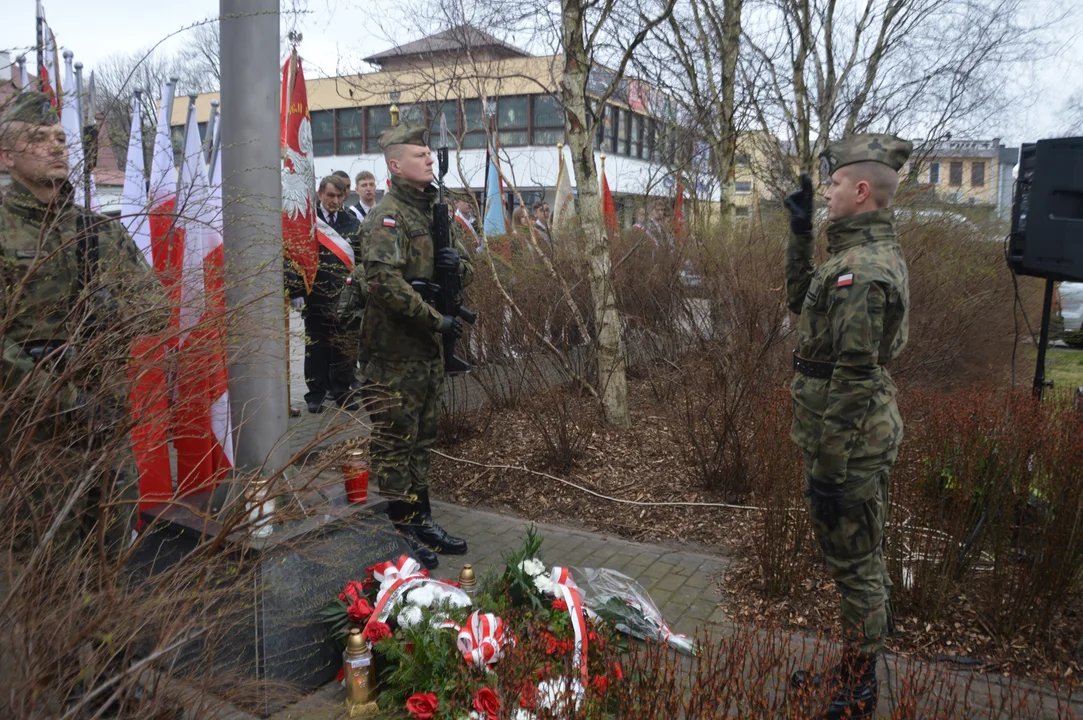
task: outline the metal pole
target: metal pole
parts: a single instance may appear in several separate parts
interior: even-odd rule
[[[1048,342],[1052,303],[1054,288],[1054,280],[1047,278],[1044,295],[1037,361],[1033,387],[1034,395],[1040,400],[1047,385],[1045,378],[1045,359]]]
[[[219,102],[216,100],[211,102],[212,110],[212,115],[215,119],[215,124],[211,138],[211,149],[208,170],[209,176],[213,178],[215,168],[219,158],[220,150],[221,132],[219,110]]]
[[[44,87],[42,75],[42,69],[44,65],[44,22],[42,15],[41,2],[38,0],[36,4],[36,44],[37,66],[37,80],[38,90],[43,91]],[[52,80],[55,86],[56,79],[54,77]]]
[[[208,120],[203,141],[203,149],[205,153],[213,150],[215,135],[215,127],[219,106],[218,101],[212,101]]]
[[[230,395],[236,434],[236,468],[241,471],[275,472],[284,467],[289,456],[287,433],[286,361],[287,347],[282,308],[283,288],[281,222],[279,83],[279,0],[220,0],[221,96],[229,99],[229,111],[221,117],[221,143],[230,150],[221,157],[223,182],[223,208],[227,305],[231,313]]]
[[[84,194],[84,208],[89,211],[91,207],[91,170],[88,149],[84,140],[84,113],[82,71],[83,66],[81,62],[74,63],[76,87],[76,107],[79,129],[79,137],[77,141],[83,145],[83,161],[81,169]]]
[[[20,90],[29,90],[28,81],[27,83],[28,77],[26,71],[26,55],[20,55],[17,59],[17,63],[19,71],[19,76],[18,81]]]

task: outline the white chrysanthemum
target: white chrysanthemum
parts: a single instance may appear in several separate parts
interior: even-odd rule
[[[519,568],[525,574],[532,577],[546,573],[544,563],[535,558],[529,558],[520,563]]]
[[[527,710],[522,708],[518,708],[515,713],[512,717],[512,720],[536,720],[536,716],[531,713]]]
[[[398,625],[403,628],[407,628],[417,624],[422,621],[422,614],[421,609],[413,605],[407,605],[397,616]]]
[[[555,594],[555,585],[548,576],[543,575],[539,575],[534,578],[534,584],[540,592],[547,594]]]
[[[568,679],[564,677],[559,677],[555,679],[541,682],[537,689],[537,703],[541,708],[550,710],[555,715],[560,716],[569,710],[578,711],[584,695],[584,688],[578,680],[574,680],[569,683]],[[572,707],[568,708],[569,703]]]
[[[420,607],[431,607],[438,599],[436,587],[434,583],[425,583],[418,587],[412,590],[408,593],[406,598],[408,603]]]

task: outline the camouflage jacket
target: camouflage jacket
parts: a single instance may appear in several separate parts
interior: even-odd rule
[[[96,213],[88,213],[71,203],[71,187],[66,187],[52,206],[42,203],[25,188],[15,182],[0,199],[0,275],[4,287],[0,296],[0,340],[3,346],[0,385],[6,393],[21,385],[35,397],[55,385],[55,377],[37,367],[23,345],[43,342],[68,343],[75,348],[103,330],[128,333],[161,331],[168,320],[168,307],[162,287],[125,229],[116,221]],[[84,283],[82,258],[89,243],[80,243],[79,215],[97,238],[97,262],[89,283]],[[64,410],[75,404],[77,388],[69,383],[57,398]]]
[[[438,192],[433,185],[422,191],[393,176],[390,190],[369,213],[361,229],[361,260],[355,268],[352,283],[365,283],[367,302],[363,326],[362,345],[372,362],[435,359],[441,356],[442,344],[437,332],[442,316],[411,286],[409,281],[431,279],[434,269],[431,231],[432,209]],[[452,223],[452,240],[460,255],[460,269],[465,287],[474,278],[470,257],[456,228],[459,223]]]
[[[907,341],[909,300],[907,268],[896,235],[893,210],[886,208],[833,222],[827,229],[829,258],[818,269],[813,266],[814,237],[790,235],[786,253],[786,291],[788,308],[799,315],[797,354],[807,359],[836,365],[830,379],[812,378],[797,372],[790,386],[795,409],[791,433],[793,441],[814,457],[813,478],[820,482],[844,482],[848,460],[892,453],[901,441],[904,427],[895,402],[896,388],[884,364],[897,357]]]

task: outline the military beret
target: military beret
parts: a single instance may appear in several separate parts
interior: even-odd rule
[[[47,95],[39,91],[23,91],[16,96],[4,109],[0,117],[0,123],[19,122],[24,122],[36,125],[54,125],[60,122],[59,115]]]
[[[423,126],[405,123],[401,123],[384,131],[379,139],[380,148],[384,150],[393,145],[403,144],[429,147],[429,130]]]
[[[912,151],[912,143],[888,134],[858,134],[845,137],[830,143],[820,156],[822,160],[821,171],[824,179],[829,178],[836,170],[847,165],[860,162],[876,162],[886,165],[896,171],[901,169]]]

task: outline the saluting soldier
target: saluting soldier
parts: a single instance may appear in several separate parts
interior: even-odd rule
[[[440,314],[410,283],[431,280],[435,269],[460,272],[465,287],[474,277],[469,255],[453,223],[454,246],[434,252],[432,233],[433,206],[438,198],[426,128],[402,123],[386,131],[380,140],[391,178],[391,188],[368,214],[362,226],[362,264],[355,268],[353,282],[366,283],[367,300],[362,333],[362,353],[369,358],[363,372],[368,384],[363,390],[373,427],[371,442],[371,470],[376,476],[381,493],[389,499],[388,517],[406,539],[421,562],[431,569],[439,565],[435,553],[462,554],[468,549],[464,540],[450,536],[432,520],[429,492],[430,451],[436,439],[438,404],[444,381],[443,335],[462,336],[461,320]]]
[[[821,674],[798,672],[790,679],[794,688],[827,683],[833,698],[823,716],[829,718],[867,718],[875,713],[878,693],[876,662],[892,623],[889,580],[883,553],[885,524],[889,499],[889,477],[904,432],[896,400],[897,389],[885,365],[899,355],[907,341],[909,300],[907,267],[897,238],[892,201],[899,182],[898,172],[910,155],[912,144],[891,135],[863,133],[832,142],[822,155],[822,176],[831,178],[827,197],[827,261],[814,267],[813,188],[810,176],[802,175],[802,187],[785,200],[791,216],[791,231],[786,253],[786,291],[789,310],[800,315],[792,392],[794,413],[791,438],[804,452],[805,492],[814,530],[829,571],[841,595],[841,620],[846,647],[841,665]]]
[[[72,467],[53,483],[24,465],[28,462],[61,464],[65,457],[84,455],[91,437],[108,438],[109,422],[118,418],[123,405],[124,352],[114,353],[139,333],[161,331],[169,317],[163,289],[121,223],[75,205],[68,175],[68,139],[46,94],[25,90],[0,113],[0,160],[13,181],[0,197],[0,341],[2,345],[0,380],[4,398],[0,406],[0,436],[6,438],[0,453],[13,453],[17,447],[51,442],[58,432],[68,440],[49,445],[50,453],[19,452],[26,485],[34,486],[24,497],[0,500],[0,514],[10,518],[3,502],[13,500],[15,517],[32,516],[45,523],[71,496],[73,478],[82,477],[81,468]],[[73,516],[62,522],[61,542],[84,539],[103,513],[98,500],[113,487],[109,479],[93,488],[75,503]],[[107,521],[111,536],[124,537],[116,510]],[[10,455],[2,463],[12,470]]]

